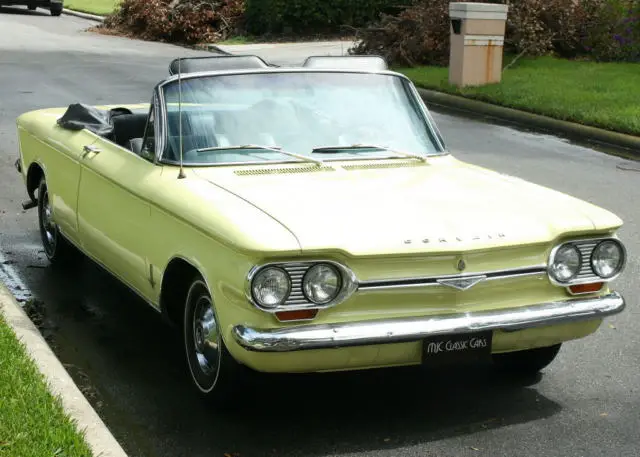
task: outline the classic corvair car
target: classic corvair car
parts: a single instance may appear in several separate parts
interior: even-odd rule
[[[275,67],[254,56],[212,57],[173,60],[168,77],[154,88],[150,104],[94,106],[79,104],[27,112],[17,119],[20,153],[17,163],[30,198],[23,206],[37,208],[43,247],[52,264],[67,264],[81,251],[127,285],[180,329],[185,361],[196,389],[217,402],[231,399],[245,369],[267,372],[316,372],[425,364],[431,366],[487,361],[506,373],[537,373],[554,360],[562,344],[595,333],[605,317],[623,311],[626,301],[608,285],[622,272],[627,256],[617,233],[623,221],[606,210],[564,194],[458,160],[447,149],[433,119],[412,83],[376,57],[313,57],[297,68]]]

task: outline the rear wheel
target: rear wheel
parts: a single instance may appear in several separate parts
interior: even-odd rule
[[[61,4],[56,4],[58,3],[54,4],[51,4],[50,8],[50,12],[52,16],[59,16],[62,14],[63,10],[63,5]]]
[[[75,249],[60,233],[58,228],[53,219],[53,209],[47,184],[44,176],[40,182],[38,189],[38,216],[41,239],[45,254],[50,262],[54,264],[62,264],[71,261],[77,253]]]
[[[505,372],[509,374],[527,376],[534,375],[549,365],[555,359],[561,348],[561,344],[557,344],[552,346],[520,351],[506,353],[496,354],[492,356],[494,364],[500,371]]]
[[[221,332],[220,326],[211,295],[206,284],[200,275],[196,275],[192,281],[187,293],[185,303],[182,329],[184,350],[189,371],[194,385],[203,397],[217,406],[229,406],[234,399],[243,378],[243,367],[236,362],[226,348]]]

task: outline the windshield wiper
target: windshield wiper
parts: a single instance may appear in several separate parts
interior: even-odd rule
[[[246,149],[251,149],[275,152],[290,156],[301,159],[301,160],[314,163],[320,166],[324,163],[322,160],[315,159],[308,156],[303,155],[290,152],[282,150],[280,147],[273,147],[258,145],[248,144],[250,145],[232,146],[221,146],[201,148],[196,150],[198,154],[199,153],[213,151],[248,150]]]
[[[426,162],[427,158],[426,156],[399,151],[391,149],[386,147],[374,145],[370,145],[354,144],[355,145],[343,146],[328,146],[313,148],[312,153],[328,154],[333,153],[338,153],[345,150],[352,150],[372,149],[385,151],[407,157],[414,158],[421,161]]]

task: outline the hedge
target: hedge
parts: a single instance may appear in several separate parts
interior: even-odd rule
[[[601,61],[617,61],[640,62],[640,0],[493,0],[492,3],[509,3],[505,44],[505,51],[517,55],[539,56],[550,54],[565,58],[584,58]],[[358,44],[351,52],[355,54],[369,54],[382,55],[390,64],[402,66],[432,65],[445,66],[449,64],[450,27],[449,6],[450,0],[419,0],[396,16],[386,16],[380,21],[360,30]],[[483,0],[467,0],[475,2]]]
[[[268,33],[277,33],[288,32],[300,34],[319,32],[338,32],[343,24],[358,28],[378,19],[381,12],[390,13],[398,12],[398,6],[406,6],[414,0],[266,0],[246,0],[246,26],[249,33],[257,35]]]

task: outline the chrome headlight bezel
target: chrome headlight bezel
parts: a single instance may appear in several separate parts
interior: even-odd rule
[[[276,266],[272,266],[261,269],[260,271],[256,272],[252,279],[251,284],[251,296],[254,302],[255,302],[262,308],[269,309],[273,309],[277,308],[286,302],[291,293],[292,286],[291,282],[291,278],[287,272],[283,269]],[[285,281],[287,289],[281,300],[273,305],[268,305],[262,302],[258,299],[256,295],[255,284],[256,280],[268,272],[276,272],[283,275]]]
[[[624,269],[627,260],[626,255],[626,250],[623,244],[619,240],[615,239],[607,239],[599,242],[595,247],[592,252],[590,256],[590,264],[592,269],[595,274],[599,276],[602,280],[609,281],[613,280],[621,274]],[[608,276],[604,276],[599,272],[597,267],[595,266],[594,259],[597,250],[606,244],[612,244],[616,245],[619,249],[620,256],[620,260],[619,264],[612,274]]]
[[[339,270],[334,265],[327,263],[319,263],[310,267],[305,273],[302,279],[302,290],[304,295],[309,301],[318,305],[324,305],[336,299],[342,288],[342,276]],[[334,274],[337,280],[338,284],[337,290],[335,292],[329,299],[323,300],[316,300],[312,297],[312,293],[309,289],[310,275],[313,271],[322,268],[327,268]]]
[[[567,287],[584,284],[597,283],[607,283],[616,279],[624,270],[627,260],[627,255],[625,246],[617,237],[602,237],[600,238],[591,238],[577,239],[564,241],[555,246],[550,252],[547,264],[547,276],[552,284],[563,287]],[[592,262],[593,254],[596,248],[603,242],[613,242],[621,248],[622,256],[621,266],[615,274],[607,278],[600,276],[596,271]],[[577,248],[581,255],[581,267],[578,275],[565,282],[558,281],[551,272],[551,267],[558,251],[567,245],[571,245]]]
[[[347,300],[358,288],[358,281],[353,271],[341,263],[331,260],[318,259],[320,260],[271,262],[254,266],[247,275],[245,289],[247,298],[256,308],[269,313],[277,313],[285,311],[293,311],[313,309],[321,310],[335,306]],[[278,268],[284,270],[289,276],[291,283],[289,297],[280,304],[274,307],[265,307],[256,301],[253,292],[253,283],[258,274],[268,268]],[[303,279],[311,268],[318,265],[328,265],[335,269],[340,275],[341,286],[337,295],[331,300],[325,303],[315,303],[308,299],[303,289]]]
[[[579,248],[573,243],[564,243],[556,247],[553,251],[550,257],[547,269],[549,277],[558,284],[571,284],[574,279],[579,275],[583,265],[583,261],[581,252]],[[578,257],[578,266],[572,276],[564,280],[558,278],[553,272],[554,265],[556,264],[556,258],[560,252],[565,249],[569,249],[574,250]]]

